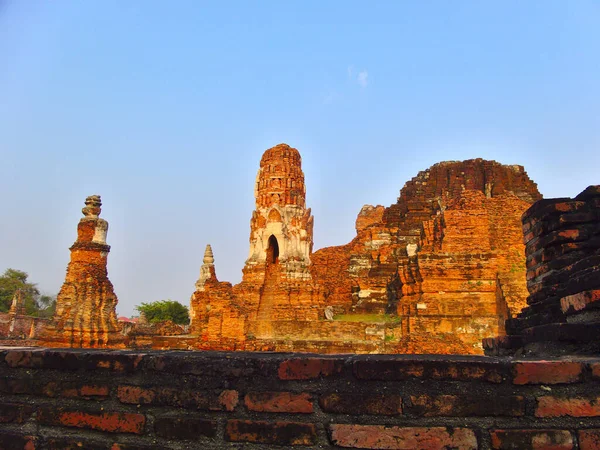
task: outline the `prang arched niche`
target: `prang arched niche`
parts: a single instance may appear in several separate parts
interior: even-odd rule
[[[276,265],[279,261],[279,245],[277,239],[274,235],[271,235],[268,240],[268,246],[266,252],[266,261],[268,265]]]

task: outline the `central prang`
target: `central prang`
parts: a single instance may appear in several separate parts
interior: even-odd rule
[[[298,151],[285,144],[280,144],[264,152],[262,157],[255,185],[256,208],[253,213],[251,220],[250,249],[244,272],[245,276],[251,272],[262,271],[268,266],[280,265],[280,274],[286,278],[307,280],[311,278],[309,268],[313,244],[313,219],[310,209],[306,209],[304,176],[301,166],[301,157]]]

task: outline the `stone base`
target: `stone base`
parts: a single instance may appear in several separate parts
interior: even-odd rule
[[[113,348],[118,349],[125,348],[125,338],[119,331],[105,332],[95,332],[75,330],[57,330],[50,327],[40,336],[39,343],[40,346],[56,348]]]

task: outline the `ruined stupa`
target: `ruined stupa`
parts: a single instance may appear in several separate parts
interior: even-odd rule
[[[101,209],[101,199],[99,195],[86,197],[85,206],[82,210],[84,216],[78,224],[77,241],[70,247],[71,257],[65,280],[57,297],[56,310],[52,323],[40,338],[41,345],[55,347],[85,347],[100,348],[121,346],[123,339],[119,332],[116,313],[117,298],[107,274],[107,257],[111,247],[106,242],[108,222],[100,217]]]

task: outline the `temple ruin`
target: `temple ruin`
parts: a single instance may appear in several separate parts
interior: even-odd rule
[[[83,347],[102,348],[123,346],[123,337],[120,332],[116,314],[117,297],[114,292],[112,284],[108,278],[107,265],[107,257],[111,247],[106,242],[109,222],[99,217],[102,203],[100,196],[94,195],[86,198],[82,212],[84,216],[79,222],[77,230],[77,239],[70,249],[71,255],[65,280],[57,297],[56,310],[52,322],[40,336],[40,344],[49,347]]]
[[[365,205],[356,220],[357,237],[346,245],[324,248],[313,253],[313,218],[306,204],[304,179],[299,151],[284,144],[266,150],[262,156],[254,190],[256,205],[250,223],[250,249],[241,284],[235,285],[217,280],[212,251],[202,267],[201,276],[191,300],[191,335],[179,341],[175,338],[155,340],[157,348],[203,348],[207,349],[301,351],[328,353],[482,353],[482,338],[504,334],[504,321],[520,312],[526,303],[525,259],[520,217],[541,195],[521,166],[508,166],[480,159],[439,163],[420,173],[403,187],[397,203],[389,207]]]

